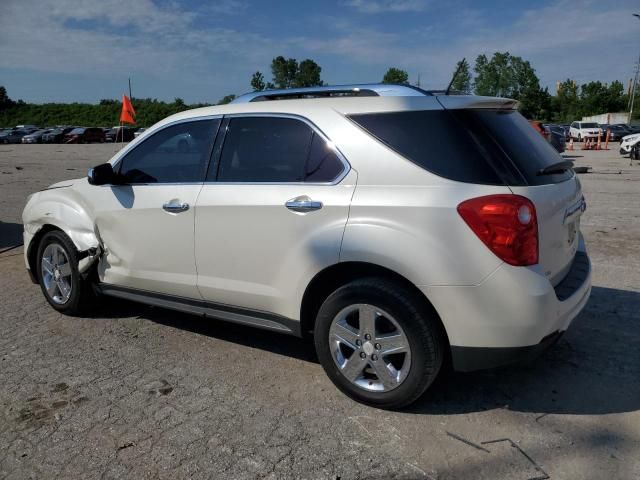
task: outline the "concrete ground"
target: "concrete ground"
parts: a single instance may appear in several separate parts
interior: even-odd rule
[[[489,372],[445,375],[415,406],[401,412],[380,411],[351,401],[333,388],[315,358],[312,346],[298,339],[110,299],[91,319],[60,316],[47,305],[38,287],[30,283],[24,270],[21,247],[0,254],[0,478],[91,478],[376,479],[640,479],[640,164],[618,156],[616,143],[609,152],[568,152],[579,165],[593,166],[593,173],[580,175],[588,205],[582,224],[594,265],[593,292],[587,307],[560,342],[532,365]],[[27,194],[60,180],[84,175],[88,167],[107,160],[116,147],[112,145],[0,146],[0,251],[21,241],[21,213]]]

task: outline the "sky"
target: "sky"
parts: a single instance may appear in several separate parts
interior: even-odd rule
[[[640,52],[640,20],[630,14],[640,12],[639,0],[533,0],[336,0],[332,1],[278,0],[0,0],[0,84],[6,87],[10,98],[34,102],[97,102],[103,98],[119,98],[127,89],[127,78],[131,76],[133,96],[171,101],[178,96],[188,103],[214,103],[226,95],[249,92],[251,74],[259,69],[270,80],[270,62],[276,56],[314,59],[322,68],[322,79],[329,84],[378,82],[391,65],[408,71],[412,84],[419,80],[423,88],[444,88],[449,82],[456,62],[465,56],[472,64],[478,54],[506,51],[530,61],[542,83],[554,94],[556,81],[571,78],[579,82],[620,80],[627,86]]]

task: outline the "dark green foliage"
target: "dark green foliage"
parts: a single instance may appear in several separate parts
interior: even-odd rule
[[[296,59],[292,58],[286,59],[282,56],[277,56],[272,61],[271,67],[273,78],[273,84],[266,84],[267,89],[276,87],[280,89],[319,86],[323,85],[320,75],[322,69],[317,63],[310,59],[306,59],[299,63]],[[255,73],[251,83],[255,90],[254,81],[258,72]]]
[[[382,83],[391,84],[408,84],[408,73],[400,68],[392,67],[388,69],[383,78]]]
[[[264,76],[260,71],[256,71],[252,76],[252,78],[250,84],[254,91],[261,91],[265,90],[266,86],[266,84],[264,80]]]
[[[229,103],[235,99],[236,97],[236,95],[235,94],[231,94],[223,97],[217,104],[218,105],[224,105]]]
[[[41,126],[66,125],[111,127],[119,124],[119,118],[121,110],[121,104],[120,100],[104,99],[97,104],[72,103],[68,104],[57,103],[35,104],[28,104],[21,101],[15,102],[9,100],[9,106],[0,108],[0,127],[10,127],[20,124],[33,124]],[[136,113],[137,126],[148,127],[172,114],[189,109],[201,107],[208,104],[200,104],[186,105],[182,99],[178,98],[172,103],[163,102],[155,99],[144,99],[134,98],[133,103]]]
[[[456,76],[452,83],[451,90],[453,92],[457,92],[466,94],[470,94],[472,90],[472,78],[469,63],[464,59],[457,63],[453,73],[458,72]],[[460,70],[458,71],[458,67]]]

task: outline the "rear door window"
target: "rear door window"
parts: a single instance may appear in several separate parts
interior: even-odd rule
[[[315,131],[306,123],[298,119],[281,117],[231,117],[220,158],[217,180],[221,182],[266,183],[291,183],[304,182],[323,183],[332,182],[343,172],[345,167],[332,147]],[[214,181],[215,172],[211,172],[209,180]]]

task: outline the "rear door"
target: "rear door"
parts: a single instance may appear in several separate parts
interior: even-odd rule
[[[307,121],[298,117],[250,115],[230,117],[223,126],[225,134],[216,144],[217,162],[211,167],[196,207],[195,244],[199,289],[204,299],[213,302],[278,314],[293,319],[299,318],[299,297],[312,277],[324,267],[338,262],[341,243],[356,177],[344,159],[321,132]]]

